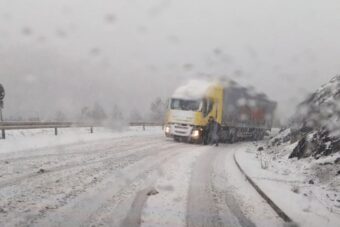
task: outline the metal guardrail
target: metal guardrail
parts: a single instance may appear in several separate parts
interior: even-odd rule
[[[144,132],[146,130],[146,126],[150,127],[151,125],[151,127],[156,126],[161,126],[163,130],[164,125],[163,123],[159,123],[145,122],[132,122],[128,124],[130,125],[128,126],[141,126]]]
[[[73,128],[71,127],[80,128],[86,128],[86,127],[90,128],[90,133],[94,132],[93,128],[101,125],[88,123],[74,122],[14,122],[6,121],[4,122],[0,122],[1,138],[4,139],[6,138],[6,130],[15,130],[36,129],[49,129],[47,128],[53,129],[56,136],[58,135],[58,129],[63,128]],[[128,124],[131,126],[141,126],[144,131],[146,126],[162,126],[164,125],[160,123],[144,122],[132,122]]]
[[[132,122],[128,124],[131,126],[163,126],[163,123],[159,123],[147,122]]]
[[[59,128],[78,127],[89,127],[94,126],[94,124],[84,123],[64,122],[0,122],[0,129],[4,129],[8,130],[13,129],[26,129],[45,128],[57,127]]]
[[[93,127],[96,125],[92,124],[84,123],[64,122],[0,122],[1,137],[2,139],[6,139],[6,130],[14,130],[35,129],[45,129],[49,128],[54,129],[54,133],[57,137],[58,133],[58,129],[61,128],[82,127],[89,127],[90,129],[90,133],[93,133]]]

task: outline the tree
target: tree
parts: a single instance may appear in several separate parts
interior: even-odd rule
[[[119,106],[118,105],[114,105],[112,109],[112,111],[110,115],[110,120],[109,125],[112,129],[119,130],[123,129],[126,125],[126,123],[124,119],[124,116]]]
[[[102,107],[97,101],[94,105],[92,112],[92,119],[97,123],[101,123],[107,119],[107,116],[103,107]]]
[[[150,107],[151,113],[151,120],[155,122],[156,123],[163,123],[165,115],[166,109],[166,102],[163,102],[161,98],[158,97],[152,102]]]
[[[118,105],[114,105],[112,109],[111,116],[111,120],[114,122],[118,122],[123,120],[124,118],[122,112],[119,107]]]
[[[81,109],[81,113],[80,120],[83,122],[88,122],[92,121],[92,115],[91,111],[89,107],[84,107]]]

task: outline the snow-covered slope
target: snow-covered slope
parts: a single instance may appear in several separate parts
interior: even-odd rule
[[[320,128],[324,127],[330,130],[334,133],[339,133],[339,128],[340,124],[339,120],[340,108],[340,75],[333,78],[329,83],[325,84],[315,92],[311,95],[303,102],[299,106],[296,114],[293,118],[293,122],[300,128],[304,127],[313,128]]]
[[[291,155],[291,158],[296,157],[300,158],[312,156],[316,158],[329,155],[340,151],[340,75],[335,77],[328,83],[324,85],[298,106],[297,113],[293,116],[291,125],[292,131],[290,134],[290,138],[292,142],[299,141],[298,145]]]
[[[314,208],[308,208],[303,212],[310,212],[321,215],[323,213],[324,218],[329,218],[333,215],[340,215],[340,74],[321,87],[303,102],[299,105],[296,113],[293,117],[289,128],[282,130],[274,137],[261,149],[269,162],[269,166],[268,171],[283,176],[287,181],[291,180],[291,191],[303,198],[307,199]],[[323,206],[329,211],[329,216],[324,212],[319,212]]]

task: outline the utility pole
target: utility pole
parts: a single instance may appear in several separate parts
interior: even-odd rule
[[[3,102],[5,95],[5,91],[3,86],[2,85],[1,83],[0,85],[0,121],[3,121],[3,117],[2,110],[4,105]]]

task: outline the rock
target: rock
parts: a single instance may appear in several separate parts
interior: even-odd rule
[[[329,162],[324,162],[326,163],[321,163],[318,165],[324,166],[329,165],[333,165],[333,163]]]
[[[300,190],[298,186],[296,185],[294,185],[291,190],[293,190],[291,191],[297,194],[299,194]]]
[[[280,143],[280,139],[279,138],[275,138],[272,142],[272,144],[271,142],[272,146],[278,146],[282,143]]]
[[[334,162],[334,164],[340,164],[340,157],[338,157]]]
[[[310,179],[309,184],[314,184],[314,182],[315,181],[311,180]]]
[[[262,146],[258,148],[258,151],[263,151],[264,149]]]
[[[307,147],[307,142],[306,137],[305,137],[301,139],[298,144],[294,149],[290,156],[289,155],[290,160],[291,158],[295,158],[295,157],[299,159],[301,159],[303,157]]]
[[[298,145],[291,154],[290,158],[296,158],[300,159],[302,158],[313,157],[316,159],[336,153],[340,151],[340,138],[333,133],[340,130],[340,120],[339,122],[340,111],[338,107],[340,100],[340,75],[338,75],[321,87],[301,103],[299,104],[295,115],[291,119],[290,125],[291,131],[289,135],[292,143],[298,142]],[[340,163],[340,158],[337,158],[336,164]]]
[[[46,170],[42,168],[40,169],[39,170],[37,173],[39,174],[42,174],[46,172]]]
[[[150,190],[147,194],[147,196],[151,196],[159,194],[159,192],[155,189]]]

